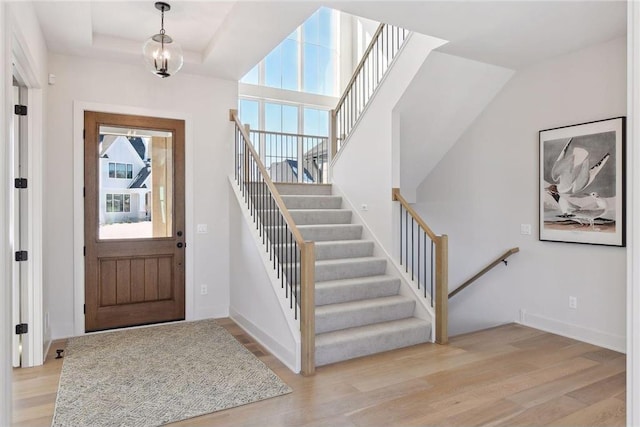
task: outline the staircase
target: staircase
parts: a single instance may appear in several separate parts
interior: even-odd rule
[[[362,239],[362,226],[351,223],[352,211],[342,208],[342,197],[331,195],[331,185],[287,184],[276,184],[289,211],[305,240],[316,241],[315,299],[316,367],[353,358],[426,342],[430,339],[431,322],[414,317],[415,300],[399,294],[400,282],[398,278],[386,274],[386,259],[374,256],[374,242]]]

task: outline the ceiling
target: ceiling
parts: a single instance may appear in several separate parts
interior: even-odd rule
[[[282,1],[267,2],[223,1],[176,1],[170,2],[172,10],[165,12],[165,30],[183,49],[185,61],[183,70],[187,72],[237,80],[319,7],[319,3],[311,1],[298,2]],[[141,59],[143,42],[160,30],[160,13],[154,6],[154,1],[40,1],[33,4],[50,52],[130,63]]]
[[[182,47],[185,53],[185,72],[237,80],[320,6],[325,5],[356,15],[400,26],[449,41],[440,51],[484,62],[514,69],[626,34],[626,3],[621,1],[341,1],[173,1],[171,10],[165,13],[165,29]],[[140,59],[142,43],[160,29],[160,14],[151,1],[41,1],[34,4],[50,52],[132,63]]]

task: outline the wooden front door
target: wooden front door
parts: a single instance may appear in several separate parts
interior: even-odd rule
[[[87,332],[99,330],[185,319],[184,267],[185,263],[184,210],[184,121],[159,118],[92,112],[85,111],[84,168],[85,196],[85,328]]]

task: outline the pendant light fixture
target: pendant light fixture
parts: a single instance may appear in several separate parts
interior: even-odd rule
[[[155,8],[161,11],[161,29],[159,33],[154,35],[146,41],[143,47],[143,53],[145,61],[150,71],[161,78],[166,78],[178,72],[181,68],[183,64],[183,56],[181,48],[169,35],[165,34],[164,23],[164,12],[170,10],[170,4],[163,2],[155,2]]]

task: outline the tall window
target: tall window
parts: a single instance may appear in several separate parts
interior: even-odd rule
[[[275,132],[302,134],[314,136],[329,137],[329,111],[301,105],[281,103],[259,99],[253,99],[241,98],[239,102],[239,117],[241,122],[245,124],[249,124],[250,128]]]
[[[325,8],[320,8],[274,49],[257,65],[241,79],[242,83],[261,85],[276,88],[330,96],[337,96],[338,84],[338,66],[339,52],[338,48],[339,20],[339,12]]]

